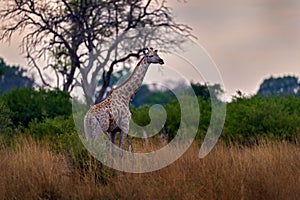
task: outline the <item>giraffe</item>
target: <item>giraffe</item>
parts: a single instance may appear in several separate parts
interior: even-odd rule
[[[141,86],[144,78],[149,66],[151,63],[164,65],[164,61],[158,55],[156,50],[146,48],[143,56],[128,79],[123,83],[113,89],[105,100],[91,107],[86,114],[84,120],[84,128],[87,139],[94,137],[100,132],[99,127],[103,133],[107,134],[111,142],[115,145],[115,137],[117,132],[121,132],[121,136],[119,144],[119,148],[123,149],[125,140],[129,130],[129,125],[131,117],[131,113],[129,107],[131,101]]]

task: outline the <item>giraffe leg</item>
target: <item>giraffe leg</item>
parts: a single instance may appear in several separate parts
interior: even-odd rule
[[[108,135],[109,133],[109,138],[112,143],[115,144],[115,142],[116,132],[109,132]]]
[[[126,132],[122,130],[121,133],[121,135],[119,147],[122,149],[123,149],[126,137],[128,132]]]
[[[115,140],[116,132],[112,131],[114,132],[108,132],[109,138],[110,142],[111,140],[110,146],[111,144],[110,148],[111,146],[110,150],[111,148],[111,153],[112,157],[115,157],[116,153],[115,155]],[[112,160],[112,164],[113,166],[113,162]]]
[[[128,117],[123,117],[121,121],[120,119],[119,127],[121,131],[121,134],[119,146],[122,150],[123,149],[125,140],[129,130],[129,126],[130,118]]]
[[[128,145],[128,150],[131,154],[132,150],[132,144],[131,137],[128,137],[128,143],[129,147]]]

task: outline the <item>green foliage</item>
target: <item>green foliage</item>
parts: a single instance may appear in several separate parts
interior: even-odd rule
[[[0,133],[8,132],[12,132],[13,128],[19,127],[15,132],[28,134],[37,139],[50,138],[53,140],[53,149],[60,151],[66,151],[74,160],[87,159],[88,154],[82,144],[75,129],[73,118],[76,119],[76,114],[71,118],[72,111],[69,94],[58,91],[51,91],[41,90],[37,91],[31,88],[14,89],[7,93],[0,98]],[[300,96],[286,96],[262,97],[256,96],[249,98],[243,97],[241,94],[233,99],[233,101],[227,104],[227,112],[225,124],[221,136],[222,139],[228,142],[235,141],[243,143],[249,143],[249,141],[256,141],[262,138],[268,139],[289,140],[294,140],[300,132]],[[211,120],[211,101],[205,97],[198,97],[198,101],[200,112],[200,123],[195,122],[198,113],[194,112],[194,105],[188,102],[194,98],[185,93],[181,98],[184,98],[185,106],[185,111],[188,113],[182,124],[186,131],[198,129],[196,139],[203,139],[206,133]],[[167,116],[166,122],[163,129],[168,135],[170,140],[175,137],[181,124],[182,108],[178,100],[174,99],[167,103],[162,104],[166,112]],[[131,106],[132,118],[135,123],[141,126],[147,126],[150,122],[149,110],[153,104],[147,104],[139,107]],[[79,102],[77,108],[81,117],[83,116],[87,108]]]
[[[150,123],[150,118],[148,112],[149,114],[150,105],[146,105],[142,106],[137,109],[133,106],[130,107],[130,109],[132,113],[132,120],[136,123],[141,126],[145,126]]]
[[[231,103],[227,104],[227,113],[225,125],[221,137],[227,141],[237,141],[246,142],[250,140],[258,140],[262,138],[269,139],[267,138],[286,139],[291,140],[296,137],[300,130],[300,98],[292,96],[284,97],[279,97],[265,98],[256,96],[251,98],[237,98]]]
[[[174,100],[169,104],[164,104],[163,106],[166,111],[167,115],[167,119],[165,124],[164,127],[167,132],[169,136],[169,139],[172,139],[175,135],[176,134],[180,124],[180,109],[178,101]],[[132,106],[131,109],[132,114],[132,118],[135,123],[140,126],[145,126],[149,124],[150,122],[149,110],[151,106],[152,105],[145,105],[138,108],[136,108]]]
[[[33,78],[29,78],[24,75],[24,73],[27,71],[17,66],[10,66],[5,63],[3,59],[4,58],[0,58],[0,90],[3,94],[4,93],[15,88],[26,87],[32,87],[34,83],[34,82]]]
[[[199,138],[204,136],[206,132],[208,125],[209,125],[211,109],[210,105],[210,101],[204,100],[199,96],[198,99],[199,109],[201,113],[201,117],[200,124],[196,121],[197,118],[194,107],[190,103],[189,105],[188,100],[193,97],[186,96],[184,100],[185,102],[185,109],[188,113],[185,116],[185,121],[182,122],[185,129],[189,128],[191,130],[197,130],[199,127],[196,138]],[[164,129],[167,133],[170,140],[175,137],[181,124],[181,109],[180,105],[178,101],[174,99],[170,103],[162,105],[167,113],[167,119],[165,124]],[[141,126],[145,126],[150,123],[149,110],[151,106],[149,105],[145,105],[138,108],[131,107],[132,114],[132,118],[134,122]]]
[[[191,86],[194,91],[196,95],[196,96],[200,96],[204,99],[207,100],[211,97],[210,96],[209,90],[206,84],[204,85],[203,85],[199,83],[191,83]]]
[[[202,99],[204,98],[198,97],[198,102],[200,110],[200,121],[197,135],[196,136],[197,139],[203,139],[207,131],[211,118],[211,101],[207,100]]]
[[[32,136],[36,139],[41,140],[46,138],[51,140],[52,149],[57,152],[63,152],[69,155],[74,163],[87,158],[87,151],[82,144],[78,135],[75,129],[75,125],[72,117],[62,118],[64,117],[57,117],[52,119],[50,118],[45,119],[43,122],[39,122],[36,120],[30,122],[28,127],[23,131],[27,134]]]
[[[80,172],[84,174],[88,171],[92,171],[95,172],[95,180],[101,183],[106,183],[107,179],[107,174],[113,172],[107,168],[104,168],[103,164],[91,156],[81,141],[77,132],[75,128],[75,125],[72,117],[70,116],[66,118],[61,117],[57,117],[52,119],[50,118],[45,119],[43,122],[39,122],[36,120],[30,122],[28,128],[24,128],[24,132],[37,140],[43,140],[49,141],[50,149],[55,152],[60,154],[62,153],[67,156],[74,167],[78,168]]]
[[[132,101],[132,104],[137,107],[147,104],[151,105],[156,104],[165,104],[169,103],[173,100],[176,99],[175,95],[170,91],[169,90],[165,91],[155,90],[150,90],[150,89],[147,85],[143,85],[137,93]]]
[[[28,128],[25,128],[24,131],[27,134],[31,135],[36,138],[40,139],[46,136],[57,136],[70,133],[75,132],[74,123],[72,119],[72,118],[57,117],[55,118],[46,118],[44,121],[40,122],[36,119],[35,119],[29,123]]]
[[[10,116],[11,113],[8,107],[0,100],[0,134],[4,134],[10,131],[11,130],[12,122]]]
[[[10,116],[14,125],[17,126],[21,125],[22,126],[27,127],[31,121],[36,120],[39,122],[46,118],[53,118],[57,116],[70,116],[72,109],[69,95],[61,91],[56,90],[52,91],[49,91],[42,89],[38,91],[31,88],[19,88],[8,92],[4,94],[2,98],[6,105],[7,105],[11,112]]]
[[[249,98],[238,96],[232,102],[227,104],[226,121],[221,136],[222,139],[228,142],[236,142],[247,143],[263,139],[294,140],[300,132],[300,96],[288,96],[282,97],[278,96],[270,98],[256,96]],[[163,105],[167,113],[167,119],[165,127],[170,139],[174,138],[180,125],[181,119],[181,108],[178,101],[175,100]],[[211,104],[210,100],[205,100],[201,97],[198,97],[198,102],[200,110],[200,121],[196,138],[203,139],[206,133],[211,120]],[[148,125],[150,121],[149,114],[150,105],[146,105],[138,108],[132,108],[133,112],[133,120],[137,123],[142,126]],[[191,111],[187,120],[192,121],[194,117]],[[188,127],[192,129],[196,127]]]
[[[170,104],[166,104],[165,106],[167,113],[167,120],[165,126],[165,128],[170,139],[174,138],[179,128],[181,119],[181,112],[179,102],[175,100],[173,100]]]

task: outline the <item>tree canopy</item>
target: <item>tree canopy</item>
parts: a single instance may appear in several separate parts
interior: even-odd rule
[[[39,122],[47,118],[53,118],[59,116],[68,116],[72,113],[72,109],[69,95],[63,91],[55,90],[48,91],[43,89],[37,90],[33,88],[17,88],[6,93],[2,96],[0,96],[0,107],[3,101],[3,105],[6,105],[10,112],[10,116],[12,123],[16,126],[20,125],[26,127],[34,120],[39,121]]]
[[[122,68],[124,63],[128,64],[140,56],[143,48],[149,46],[155,46],[164,51],[170,51],[177,48],[191,36],[191,28],[186,25],[177,23],[174,19],[172,11],[166,4],[166,0],[128,0],[124,1],[116,0],[51,0],[47,1],[33,0],[6,0],[0,12],[1,25],[0,40],[11,40],[14,34],[22,32],[22,42],[23,52],[27,57],[30,65],[37,70],[44,85],[49,87],[60,88],[69,93],[77,86],[81,87],[88,103],[92,104],[95,95],[98,90],[97,102],[103,98],[110,84],[110,79],[115,67]],[[41,66],[39,60],[47,58],[46,66]],[[53,74],[51,80],[46,79],[44,74]],[[98,88],[99,79],[103,80],[102,85]]]

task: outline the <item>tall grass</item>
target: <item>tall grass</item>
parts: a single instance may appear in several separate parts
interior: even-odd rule
[[[2,143],[0,147],[0,199],[83,199],[90,199],[97,194],[97,187],[95,184],[95,170],[93,170],[93,164],[83,173],[76,168],[71,164],[70,160],[66,155],[54,153],[50,151],[48,145],[42,141],[38,143],[32,139],[24,138],[19,138],[14,147],[7,147]],[[91,163],[95,160],[91,158]]]
[[[50,151],[47,144],[38,143],[32,140],[23,138],[19,140],[14,148],[3,145],[0,148],[0,197],[6,199],[133,199],[300,199],[300,147],[294,144],[283,142],[262,143],[256,146],[248,147],[243,147],[236,145],[227,146],[220,144],[204,159],[198,159],[198,145],[194,144],[181,158],[168,167],[154,172],[143,174],[129,174],[115,171],[106,184],[100,184],[95,178],[98,169],[92,167],[94,160],[90,160],[90,168],[83,173],[71,163],[66,155],[54,153]]]

